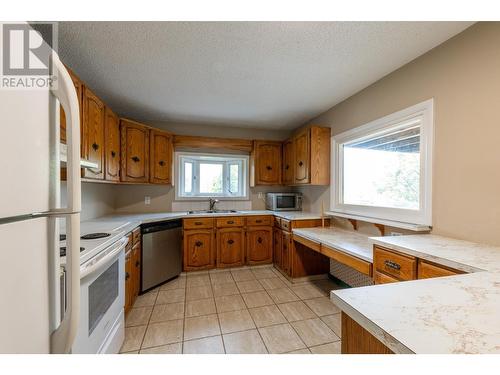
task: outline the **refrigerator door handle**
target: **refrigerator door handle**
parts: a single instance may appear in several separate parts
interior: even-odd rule
[[[70,352],[78,328],[80,304],[80,222],[81,199],[80,160],[80,120],[78,100],[72,79],[57,55],[53,52],[52,57],[53,73],[58,81],[51,89],[51,93],[58,99],[66,114],[68,152],[67,150],[67,208],[43,213],[45,215],[53,213],[59,216],[66,214],[66,233],[67,237],[66,244],[67,249],[66,262],[67,284],[67,307],[66,312],[59,326],[52,332],[50,340],[52,353],[66,353]],[[58,121],[54,122],[58,127]]]

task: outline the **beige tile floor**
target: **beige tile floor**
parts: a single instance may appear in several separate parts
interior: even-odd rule
[[[227,270],[218,270],[185,274],[139,297],[126,318],[125,341],[120,352],[132,354],[209,354],[278,353],[335,354],[340,353],[340,311],[330,302],[328,295],[330,290],[340,287],[329,279],[291,283],[270,265]]]

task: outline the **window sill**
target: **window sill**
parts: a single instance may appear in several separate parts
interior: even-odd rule
[[[427,232],[433,228],[425,225],[408,223],[390,220],[380,219],[369,217],[357,215],[343,213],[332,211],[326,211],[325,214],[331,216],[343,218],[347,219],[356,220],[377,224],[418,232]]]

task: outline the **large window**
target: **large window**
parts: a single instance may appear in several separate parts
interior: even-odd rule
[[[176,153],[176,162],[178,174],[177,195],[178,198],[201,198],[214,197],[243,198],[247,197],[247,176],[248,156],[199,154],[195,153]]]
[[[432,148],[433,130],[433,101],[429,100],[339,135],[333,138],[334,158],[333,162],[335,170],[332,193],[332,210],[341,213],[416,224],[431,225]]]

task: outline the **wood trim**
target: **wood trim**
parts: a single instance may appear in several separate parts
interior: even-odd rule
[[[341,350],[341,354],[395,354],[391,350],[345,313],[341,312],[341,337],[342,335]]]
[[[324,245],[321,245],[321,253],[328,257],[348,266],[358,271],[359,272],[371,277],[373,273],[373,268],[371,263],[340,251]]]
[[[465,272],[455,269],[441,265],[431,262],[425,260],[419,259],[417,269],[417,279],[423,279],[439,277],[450,276],[461,274],[465,273]]]
[[[249,153],[252,151],[253,145],[253,140],[238,139],[201,137],[197,136],[178,135],[174,135],[173,140],[175,150],[176,148],[189,148],[202,149],[206,148],[215,149],[224,149]]]

